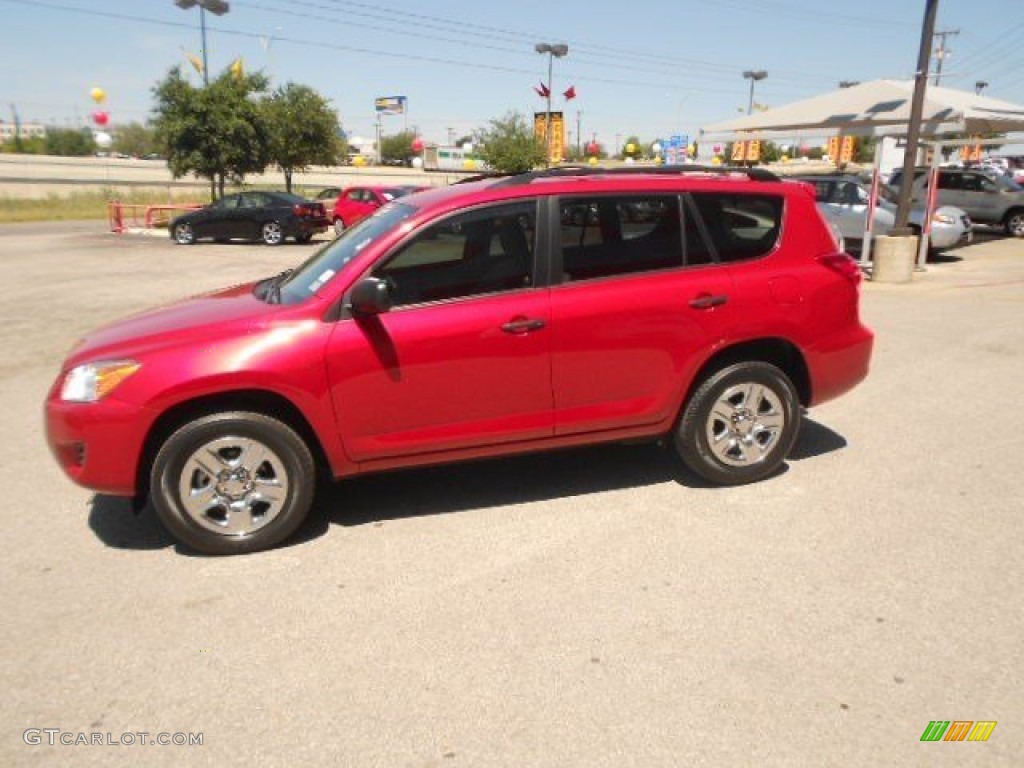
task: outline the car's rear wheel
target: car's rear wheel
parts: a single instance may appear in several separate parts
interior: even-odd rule
[[[1024,209],[1015,209],[1008,212],[1004,220],[1004,230],[1008,235],[1016,237],[1024,237]]]
[[[311,452],[301,437],[285,423],[262,414],[245,412],[228,412],[203,417],[181,427],[166,440],[156,456],[151,473],[151,495],[159,519],[176,538],[190,548],[210,555],[238,554],[269,548],[283,541],[297,529],[306,516],[313,501],[316,471]]]
[[[724,485],[738,485],[757,481],[770,475],[778,469],[793,446],[799,430],[801,415],[798,395],[790,379],[773,364],[758,361],[738,363],[715,372],[703,381],[686,404],[674,435],[674,442],[679,455],[691,470],[713,483]]]
[[[180,222],[175,224],[173,233],[175,242],[182,245],[189,245],[195,243],[196,239],[195,233],[193,227],[188,222]]]
[[[342,218],[339,217],[334,220],[334,229],[337,236],[340,236],[345,231],[346,227],[345,223]]]
[[[263,242],[267,245],[273,246],[280,245],[284,240],[284,232],[282,226],[276,221],[269,221],[264,223],[261,229],[261,235]]]

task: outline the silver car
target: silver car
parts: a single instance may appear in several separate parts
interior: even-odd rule
[[[855,177],[839,175],[794,176],[794,178],[814,185],[818,207],[827,220],[835,226],[846,241],[861,242],[865,229],[869,196],[869,187]],[[947,249],[972,239],[972,226],[970,218],[966,212],[954,206],[941,206],[934,211],[932,217],[929,250],[933,252]],[[895,198],[889,190],[879,187],[879,198],[874,214],[872,231],[874,235],[885,235],[894,227],[896,210]],[[908,225],[921,233],[925,209],[919,204],[912,207],[908,219]]]
[[[975,221],[1003,228],[1007,235],[1024,238],[1024,189],[1007,175],[978,168],[940,168],[938,178],[938,201],[943,204],[956,206],[966,210]],[[914,201],[925,199],[927,193],[928,175],[926,169],[915,169],[912,193]],[[898,189],[902,181],[902,171],[896,171],[889,181],[891,188]]]

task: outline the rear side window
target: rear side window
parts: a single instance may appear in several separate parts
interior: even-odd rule
[[[700,192],[691,194],[695,205],[720,261],[731,262],[753,259],[767,255],[776,245],[780,234],[783,210],[783,198],[777,195],[739,194]]]
[[[560,234],[565,280],[572,281],[680,267],[684,264],[679,197],[675,195],[638,195],[634,196],[608,196],[562,199],[560,206]]]

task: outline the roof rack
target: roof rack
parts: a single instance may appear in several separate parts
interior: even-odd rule
[[[776,182],[781,180],[775,173],[759,168],[748,168],[729,166],[671,165],[650,167],[646,166],[632,166],[617,168],[608,168],[591,166],[569,165],[512,175],[494,174],[490,177],[502,178],[495,186],[513,186],[532,183],[534,180],[567,176],[642,175],[683,175],[693,173],[706,173],[723,176],[735,174],[743,174],[753,181]],[[485,175],[474,179],[489,178]]]

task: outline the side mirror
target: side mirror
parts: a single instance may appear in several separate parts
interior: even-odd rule
[[[382,279],[370,277],[362,280],[354,287],[350,295],[350,302],[353,315],[372,316],[388,312],[393,307],[393,301],[388,284]]]

